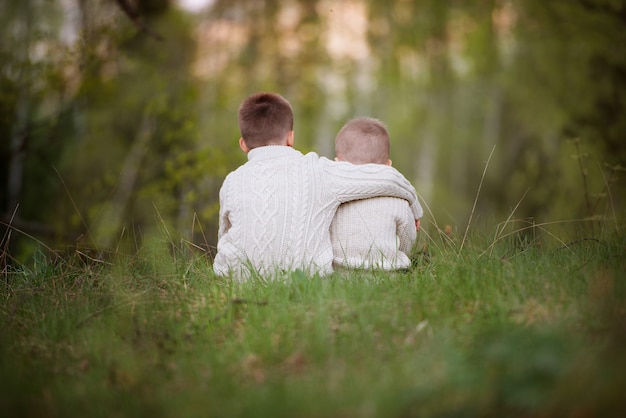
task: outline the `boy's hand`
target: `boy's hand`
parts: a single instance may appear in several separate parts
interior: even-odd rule
[[[416,231],[419,232],[420,226],[420,219],[416,219],[415,221]]]

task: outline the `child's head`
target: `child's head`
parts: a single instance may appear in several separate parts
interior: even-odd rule
[[[346,161],[356,164],[360,164],[373,163],[390,165],[389,155],[390,151],[390,139],[385,125],[380,121],[376,119],[368,117],[359,117],[351,120],[343,126],[336,136],[335,151],[337,160]]]
[[[274,93],[260,92],[247,97],[242,103],[239,109],[238,118],[241,135],[240,145],[248,150],[267,145],[292,145],[293,139],[293,114],[292,109],[288,101],[281,96]]]

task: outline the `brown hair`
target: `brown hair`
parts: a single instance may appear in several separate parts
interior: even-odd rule
[[[238,115],[238,119],[241,136],[250,150],[260,146],[279,144],[285,139],[289,132],[293,130],[293,111],[288,101],[281,96],[274,93],[260,92],[247,97],[242,103],[239,109]]]
[[[368,117],[359,117],[351,120],[343,126],[336,136],[335,145],[335,152],[337,157],[355,164],[375,163],[382,164],[386,164],[389,158],[390,148],[390,141],[388,132],[385,125],[380,121],[376,119]]]

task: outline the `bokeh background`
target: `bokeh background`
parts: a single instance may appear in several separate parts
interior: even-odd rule
[[[334,135],[348,119],[364,114],[384,120],[391,134],[393,164],[414,184],[428,212],[422,224],[430,236],[446,225],[448,233],[463,232],[471,218],[475,228],[492,228],[500,224],[578,225],[595,220],[619,223],[624,214],[626,151],[626,0],[161,0],[26,0],[0,2],[0,216],[3,253],[17,259],[29,258],[42,243],[54,248],[69,246],[100,249],[137,248],[154,231],[207,249],[215,246],[218,217],[218,190],[226,174],[246,160],[238,147],[237,107],[246,96],[260,90],[279,92],[291,102],[295,111],[296,148],[334,158]]]

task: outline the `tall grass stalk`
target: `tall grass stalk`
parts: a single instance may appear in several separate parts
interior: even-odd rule
[[[480,194],[482,187],[487,171],[489,164],[495,150],[496,146],[494,145],[485,164],[485,165],[478,188],[472,208],[470,214],[462,240],[460,245],[459,250],[457,255],[460,256],[462,251],[469,232],[473,217]]]

